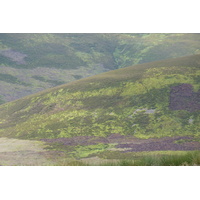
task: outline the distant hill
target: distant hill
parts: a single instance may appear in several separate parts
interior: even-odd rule
[[[184,56],[196,54],[200,53],[200,34],[88,34],[21,34],[5,34],[0,34],[0,103],[11,101],[52,87],[104,72],[137,64],[145,63],[153,61]]]
[[[112,134],[129,135],[141,138],[151,138],[171,136],[193,136],[199,138],[200,130],[200,55],[188,56],[136,65],[104,73],[76,81],[40,92],[0,106],[0,136],[28,139],[58,138],[80,136],[98,136],[105,137]]]

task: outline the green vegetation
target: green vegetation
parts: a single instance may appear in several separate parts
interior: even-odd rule
[[[9,74],[6,74],[0,73],[0,81],[3,81],[8,83],[17,84],[28,86],[30,84],[21,81],[16,78],[16,77]]]
[[[64,84],[66,82],[62,81],[54,80],[45,79],[44,77],[35,75],[36,76],[32,76],[32,78],[33,78],[40,81],[45,82],[51,83],[55,85],[55,86]]]
[[[60,165],[81,166],[193,166],[200,165],[200,153],[199,151],[183,152],[151,152],[135,153],[135,155],[132,154],[132,157],[128,159],[124,158],[124,156],[123,156],[119,159],[112,158],[108,159],[100,159],[102,160],[95,159],[90,162],[87,161],[82,159],[83,160],[75,160],[71,161],[67,160],[62,162],[57,163]]]
[[[71,83],[59,86],[25,97],[21,99],[0,105],[0,136],[2,137],[34,140],[47,139],[70,139],[81,136],[87,137],[92,136],[97,136],[107,140],[111,134],[143,139],[168,138],[180,136],[188,136],[176,141],[175,146],[179,144],[187,145],[187,142],[191,142],[188,147],[195,145],[200,141],[200,121],[199,108],[200,74],[200,55],[192,55],[183,57],[141,64],[115,70],[72,82]],[[198,151],[192,152],[179,151],[151,151],[141,150],[141,152],[126,151],[126,146],[121,150],[117,147],[118,143],[116,138],[116,142],[99,142],[95,143],[88,140],[88,144],[76,144],[66,145],[56,142],[52,143],[48,143],[46,148],[51,152],[61,152],[62,156],[58,162],[64,163],[62,165],[92,165],[85,163],[86,159],[92,159],[96,157],[104,161],[96,165],[118,165],[122,166],[161,165],[199,165],[200,161],[200,156]],[[51,79],[34,74],[33,78],[45,83],[48,83]],[[18,80],[6,74],[3,78],[16,83]],[[187,97],[182,97],[182,93],[184,94],[184,88],[191,88]],[[172,94],[172,89],[180,86],[182,90]],[[176,100],[175,104],[178,108],[171,106],[172,100],[172,96]],[[189,106],[184,107],[184,102]],[[143,35],[144,38],[148,36]],[[183,98],[187,100],[182,101]]]
[[[195,78],[200,75],[199,64],[199,56],[192,56],[175,59],[155,62],[117,70],[100,75],[78,81],[51,89],[1,106],[0,109],[1,128],[0,133],[2,136],[23,138],[30,139],[70,137],[83,135],[102,136],[104,137],[116,133],[123,135],[133,135],[139,138],[154,138],[183,135],[190,135],[198,137],[200,132],[200,118],[198,110],[191,112],[184,110],[170,110],[169,105],[170,87],[185,83],[189,84],[193,86],[194,91],[198,91],[200,86],[199,79]],[[192,123],[188,120],[192,118]],[[189,67],[185,67],[190,63]]]
[[[26,59],[28,63],[25,68],[29,67],[44,66],[64,68],[75,68],[82,65],[91,65],[104,62],[102,64],[111,69],[126,67],[135,64],[147,62],[169,58],[183,56],[198,53],[199,43],[199,34],[1,34],[1,41],[5,48],[6,47],[13,48],[31,56]]]
[[[200,38],[200,34],[124,34],[38,34],[8,34],[2,33],[0,36],[0,51],[1,85],[4,90],[0,88],[0,92],[6,101],[11,101],[40,91],[49,88],[83,78],[101,73],[107,71],[122,68],[133,65],[159,60],[189,55],[199,54]],[[9,95],[12,92],[12,96]]]
[[[68,158],[74,158],[79,159],[84,158],[91,157],[95,155],[99,155],[100,153],[110,149],[111,148],[115,146],[115,144],[103,144],[101,143],[93,145],[83,145],[85,146],[79,145],[74,146],[64,145],[57,142],[53,142],[55,143],[48,144],[46,148],[48,150],[53,150],[65,152],[65,153]]]
[[[0,97],[0,104],[2,104],[6,102],[3,100],[1,94]]]
[[[187,152],[186,154],[182,155],[150,155],[144,156],[139,159],[133,160],[123,160],[123,159],[115,163],[109,162],[105,164],[108,166],[189,166],[200,165],[200,152],[198,151],[196,152]]]

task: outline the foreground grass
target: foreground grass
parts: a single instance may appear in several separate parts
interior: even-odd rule
[[[152,155],[143,157],[142,159],[136,162],[135,163],[136,167],[137,165],[142,166],[185,166],[183,165],[187,166],[200,165],[200,152],[198,151],[194,151],[196,152],[189,152],[184,155],[166,155],[158,156]],[[128,161],[127,164],[128,165],[129,165]],[[124,162],[120,163],[123,164],[123,163]],[[126,162],[125,163],[126,165]]]
[[[96,162],[90,163],[83,160],[76,160],[68,162],[63,162],[58,164],[60,165],[67,166],[199,166],[200,164],[200,152],[198,151],[191,151],[193,152],[188,152],[185,154],[180,155],[182,154],[177,155],[173,154],[166,155],[152,154],[146,155],[139,158],[133,159],[128,159],[114,160],[108,161],[108,160],[100,162]]]

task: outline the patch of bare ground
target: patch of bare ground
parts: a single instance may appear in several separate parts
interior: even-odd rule
[[[50,159],[50,155],[48,151],[44,150],[44,143],[40,142],[41,141],[23,140],[7,138],[0,138],[0,165],[9,166],[43,166],[54,165],[54,161],[53,163]]]
[[[94,156],[96,157],[84,158],[80,159],[81,162],[85,165],[93,166],[106,165],[104,164],[110,163],[114,164],[119,162],[119,160],[117,159],[104,159],[98,157],[98,156]]]

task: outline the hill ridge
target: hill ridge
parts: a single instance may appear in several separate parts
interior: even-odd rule
[[[148,63],[139,64],[123,68],[113,70],[99,74],[84,78],[67,83],[51,88],[46,89],[36,93],[25,96],[23,98],[17,99],[11,102],[19,101],[18,100],[34,96],[37,94],[41,94],[54,90],[62,88],[64,86],[68,86],[76,84],[82,82],[99,78],[99,79],[103,76],[109,79],[112,78],[116,78],[116,75],[110,75],[114,72],[120,72],[116,74],[119,75],[122,70],[123,72],[127,70],[129,74],[129,70],[131,71],[138,67],[140,67],[139,71],[140,70],[144,67],[146,70],[146,67],[150,68],[151,67],[162,67],[160,66],[167,67],[172,67],[171,64],[171,60],[175,61],[174,64],[174,66],[178,66],[180,67],[187,66],[191,64],[191,66],[198,67],[199,67],[200,63],[200,54],[196,54],[198,55],[193,55],[180,57],[171,59],[166,59],[157,61],[153,61]],[[125,75],[125,77],[126,79],[128,74]],[[193,59],[193,61],[189,60],[192,59]],[[181,66],[180,65],[181,62]]]
[[[53,34],[42,34],[21,33],[17,34],[7,33],[0,33],[0,82],[1,86],[0,91],[0,104],[14,100],[55,86],[104,72],[137,64],[146,63],[157,60],[197,54],[200,52],[199,48],[200,44],[200,34],[176,34],[154,33],[138,34],[140,33],[106,34],[102,33],[98,34]]]

